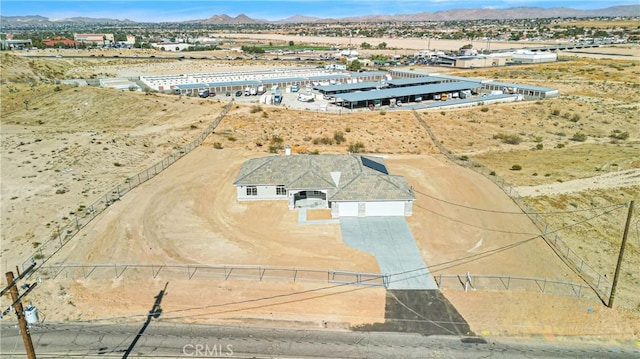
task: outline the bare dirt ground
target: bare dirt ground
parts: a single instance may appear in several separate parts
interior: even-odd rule
[[[249,157],[269,155],[269,147],[290,143],[296,152],[345,152],[348,142],[364,142],[366,151],[386,156],[391,172],[405,176],[418,192],[414,216],[408,219],[426,262],[437,273],[505,273],[577,280],[542,241],[534,239],[535,227],[522,216],[490,214],[451,206],[433,197],[474,207],[514,211],[515,205],[493,184],[477,174],[447,162],[437,153],[411,112],[370,112],[336,115],[237,104],[205,145],[123,198],[84,229],[54,261],[227,263],[284,265],[376,271],[374,259],[343,245],[336,225],[297,227],[295,212],[288,211],[284,203],[237,203],[231,182],[241,163]],[[119,60],[111,64],[91,62],[88,70],[78,70],[79,60],[58,59],[28,60],[4,55],[2,62],[2,221],[2,267],[8,271],[21,262],[70,214],[125,178],[153,164],[176,147],[196,137],[221,109],[221,101],[112,90],[48,85],[37,81],[83,73],[162,73],[147,61],[127,67]],[[633,62],[607,63],[582,59],[578,62],[487,71],[486,77],[558,86],[567,95],[555,100],[492,106],[485,112],[478,109],[426,112],[425,117],[448,148],[487,164],[517,186],[540,185],[637,168],[638,133],[635,83],[624,79],[638,73]],[[176,280],[172,277],[142,280],[125,277],[45,281],[32,297],[49,319],[76,320],[145,315],[159,290],[168,280],[167,312],[185,313],[183,320],[319,325],[323,319],[338,327],[382,320],[384,306],[384,291],[371,288],[336,294],[343,287],[295,294],[323,286],[315,283],[289,284],[247,281],[233,282]],[[606,309],[598,302],[512,292],[465,293],[445,291],[475,330],[499,334],[547,333],[596,335],[637,339],[640,329],[628,323],[639,323],[635,290],[638,273],[632,269],[638,256],[637,245],[632,244],[626,276],[619,289],[620,308]],[[574,197],[532,197],[532,202],[542,210],[581,208],[638,198],[638,186],[578,192]],[[268,301],[269,306],[230,303],[283,294],[291,295],[294,301]],[[523,241],[521,245],[495,255],[471,261],[455,260]],[[505,144],[493,136],[500,132],[519,135],[523,141],[516,145]],[[170,67],[177,73],[196,72],[191,61],[171,62]],[[347,142],[329,145],[315,140],[333,137],[335,131],[343,131]],[[613,129],[629,133],[628,138],[610,143]],[[588,134],[585,143],[567,140],[578,130]],[[599,255],[603,267],[610,268],[616,257]],[[582,316],[586,304],[597,308],[596,315]],[[508,170],[516,159],[524,166],[522,171]],[[592,226],[617,222],[606,216]],[[603,251],[596,241],[583,250]],[[609,78],[595,78],[604,68]],[[483,77],[480,70],[465,73]],[[594,161],[586,164],[583,151]],[[553,298],[561,307],[547,305]],[[295,301],[305,296],[319,298]]]

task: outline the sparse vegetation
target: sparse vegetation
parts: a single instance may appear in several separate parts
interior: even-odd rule
[[[341,131],[335,131],[334,134],[333,139],[334,139],[336,144],[340,144],[344,142],[345,140],[345,136],[343,132]]]
[[[516,134],[511,134],[499,133],[495,135],[494,134],[493,139],[499,139],[504,143],[514,145],[520,144],[522,140],[520,136]]]
[[[572,141],[581,142],[582,142],[586,141],[587,137],[587,135],[581,132],[576,132],[571,138]]]
[[[359,153],[363,151],[365,147],[363,143],[361,142],[357,142],[349,144],[348,149],[349,152],[352,153]]]

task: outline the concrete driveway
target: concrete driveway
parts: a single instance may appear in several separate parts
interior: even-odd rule
[[[388,289],[438,289],[437,285],[425,264],[408,225],[404,217],[341,217],[340,222],[343,240],[349,246],[371,254],[375,256],[382,274],[390,275]]]

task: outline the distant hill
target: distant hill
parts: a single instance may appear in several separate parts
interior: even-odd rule
[[[117,19],[101,18],[77,17],[61,19],[53,19],[37,15],[28,15],[26,16],[0,16],[0,27],[11,26],[30,25],[35,26],[40,25],[45,26],[65,23],[72,24],[117,24],[136,23],[128,19],[120,20]]]
[[[281,20],[271,21],[251,18],[243,14],[234,17],[224,14],[214,15],[206,19],[196,19],[182,22],[189,23],[197,23],[223,25],[252,24],[272,23],[276,24],[295,23],[325,23],[348,22],[397,22],[420,21],[439,21],[509,19],[588,17],[640,16],[640,5],[623,5],[591,10],[582,10],[565,7],[546,8],[536,7],[517,7],[505,9],[489,9],[481,8],[457,9],[444,11],[407,14],[374,15],[338,18],[323,18],[301,15],[295,15]],[[62,19],[52,19],[37,15],[27,16],[0,16],[0,26],[40,25],[44,26],[65,23],[93,24],[124,23],[136,23],[136,21],[101,18],[78,17]]]

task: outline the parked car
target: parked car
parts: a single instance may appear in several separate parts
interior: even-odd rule
[[[210,93],[209,91],[209,97],[215,97],[216,95],[216,93],[211,91]]]
[[[231,92],[229,91],[227,91],[225,95],[226,96],[228,97],[231,96]]]
[[[244,93],[240,90],[238,90],[237,92],[236,90],[235,96],[237,97],[241,97],[243,94]]]

